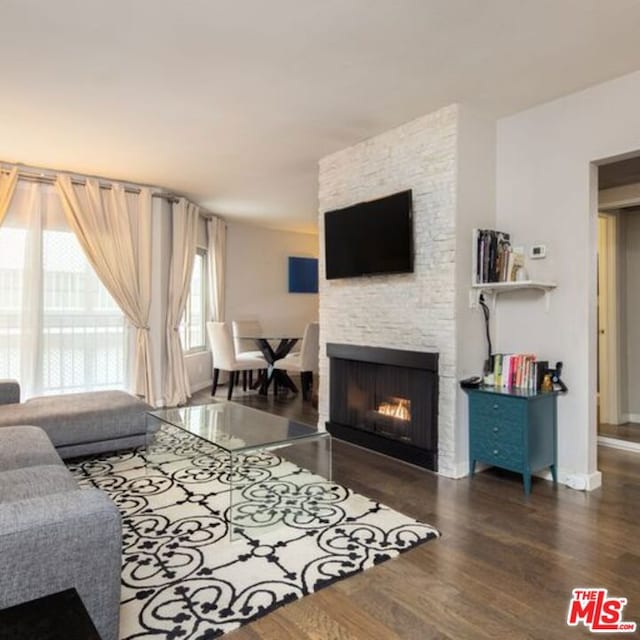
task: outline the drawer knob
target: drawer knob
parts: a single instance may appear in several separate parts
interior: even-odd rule
[[[497,455],[499,451],[497,450],[499,449],[494,449],[493,452],[494,455]]]
[[[493,409],[496,410],[500,407],[499,406],[496,402],[496,404],[493,404]]]
[[[499,431],[499,427],[495,426],[493,428],[493,432],[496,433]]]

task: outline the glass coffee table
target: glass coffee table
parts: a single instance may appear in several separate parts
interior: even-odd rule
[[[228,462],[225,466],[225,479],[229,486],[229,502],[228,517],[230,539],[235,539],[242,531],[247,510],[239,511],[233,507],[242,500],[246,506],[247,495],[251,495],[252,484],[259,485],[256,490],[264,492],[271,489],[261,480],[253,481],[250,466],[256,461],[255,455],[276,451],[279,459],[294,469],[296,474],[310,472],[329,482],[332,478],[332,444],[331,435],[312,426],[229,401],[217,401],[210,404],[147,412],[148,418],[179,429],[214,447],[208,449],[211,456],[222,454],[228,456]],[[291,496],[290,503],[296,506],[304,496]],[[251,527],[255,529],[259,521],[254,512]],[[153,465],[153,441],[148,448],[150,452],[149,459]],[[266,523],[270,518],[264,517]]]

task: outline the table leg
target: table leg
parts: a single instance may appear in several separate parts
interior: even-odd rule
[[[275,373],[278,386],[287,388],[294,393],[298,393],[298,388],[285,370],[276,370]],[[291,349],[294,347],[298,340],[297,338],[281,340],[275,351],[274,356],[276,360],[283,358],[290,353]]]
[[[280,370],[274,370],[273,375],[275,381],[279,387],[284,387],[290,389],[294,393],[299,392],[297,387],[286,371]]]
[[[252,383],[251,388],[253,390],[261,389],[262,387],[264,375],[263,371],[262,369],[258,371],[258,375],[255,381]]]
[[[259,393],[262,395],[267,395],[269,387],[274,379],[278,386],[284,387],[289,389],[294,393],[298,393],[298,388],[285,371],[273,369],[273,363],[277,360],[284,358],[291,350],[298,340],[297,338],[287,339],[281,339],[278,345],[274,350],[266,338],[255,339],[258,346],[268,364],[267,374],[264,376]]]

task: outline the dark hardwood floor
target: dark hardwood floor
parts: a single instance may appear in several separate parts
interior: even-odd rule
[[[240,389],[234,389],[232,401],[236,402],[308,424],[317,425],[318,415],[311,402],[303,402],[301,393],[293,394],[287,390],[281,390],[276,398],[270,389],[266,398],[255,391],[243,392],[240,384]],[[193,394],[189,405],[205,404],[212,401],[211,389],[204,389]],[[217,389],[215,400],[226,400],[227,388],[224,384]]]
[[[568,628],[565,621],[572,588],[580,587],[606,587],[611,595],[628,598],[624,619],[640,622],[640,509],[640,454],[600,447],[599,465],[604,477],[603,487],[587,494],[535,478],[531,497],[524,497],[520,476],[488,469],[471,479],[451,480],[341,442],[334,441],[334,480],[409,515],[438,527],[443,537],[416,548],[404,555],[284,607],[229,635],[230,640],[338,640],[373,639],[388,640],[563,639],[596,637],[584,628]],[[279,398],[233,398],[290,417],[312,416],[312,409],[303,405],[299,397]],[[640,637],[638,633],[604,637]]]
[[[622,425],[616,425],[601,423],[598,428],[598,435],[621,440],[629,442],[640,443],[640,424],[630,422]]]

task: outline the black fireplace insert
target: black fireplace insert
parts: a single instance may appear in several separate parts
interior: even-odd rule
[[[438,419],[438,354],[329,343],[326,348],[330,361],[330,417],[326,427],[334,436],[433,470],[437,470]]]

